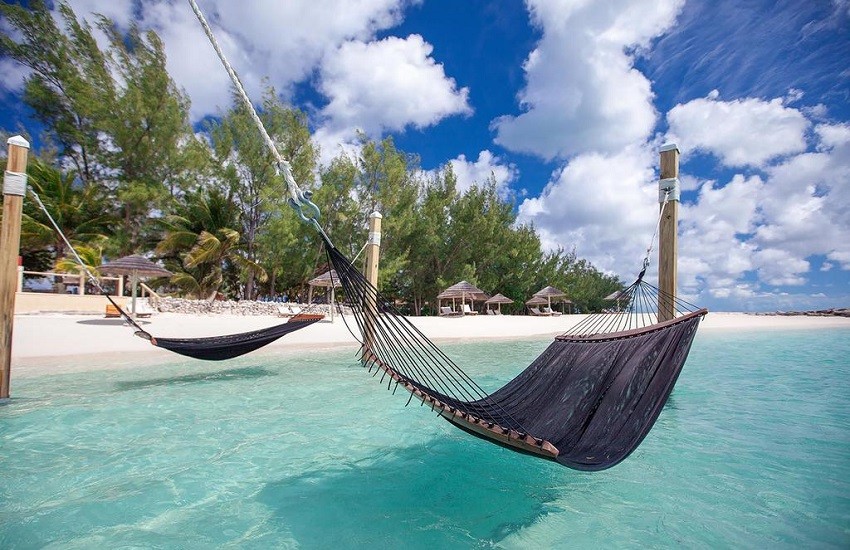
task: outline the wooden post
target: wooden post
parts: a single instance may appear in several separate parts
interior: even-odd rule
[[[0,229],[0,398],[8,398],[10,394],[10,380],[12,341],[14,317],[15,295],[18,284],[18,259],[20,248],[21,221],[24,195],[26,190],[26,171],[29,143],[20,135],[8,139],[8,160],[3,182],[3,208],[2,229]]]
[[[679,173],[679,151],[676,144],[670,143],[662,146],[660,150],[660,166],[659,201],[663,208],[659,230],[659,286],[658,321],[661,322],[675,318],[675,297],[677,292],[678,218],[678,211],[680,194],[678,177]],[[667,198],[666,207],[664,204],[665,194]]]
[[[369,234],[366,249],[365,277],[372,286],[377,290],[378,282],[382,216],[379,212],[373,212],[369,218]],[[365,331],[364,338],[364,342],[367,348],[372,349],[374,342],[374,321],[377,317],[377,296],[371,292],[366,293],[364,307],[365,318],[364,327]]]

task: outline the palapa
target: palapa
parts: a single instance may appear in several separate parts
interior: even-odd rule
[[[140,255],[129,255],[101,265],[99,269],[103,274],[129,275],[131,279],[131,315],[136,316],[136,302],[138,281],[140,277],[161,277],[172,276],[171,272]]]
[[[487,294],[470,283],[464,280],[452,285],[437,296],[438,300],[438,311],[443,299],[451,299],[453,303],[453,310],[455,303],[455,299],[460,298],[463,305],[467,297],[474,303],[476,301],[484,301],[488,299]]]
[[[507,297],[500,293],[498,293],[485,301],[485,305],[492,304],[497,304],[497,311],[501,314],[500,308],[502,304],[507,304],[514,303],[514,300]]]
[[[308,304],[312,304],[312,297],[313,287],[322,287],[330,290],[330,297],[329,301],[330,317],[331,322],[333,322],[334,316],[333,306],[335,301],[335,288],[341,288],[342,284],[335,270],[330,270],[308,281],[309,290],[308,291]]]

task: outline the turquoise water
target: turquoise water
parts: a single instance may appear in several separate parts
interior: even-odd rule
[[[423,408],[387,391],[355,364],[353,351],[249,356],[220,365],[197,362],[13,379],[13,400],[0,407],[0,548],[210,548],[449,548],[708,547],[789,548],[850,547],[850,330],[794,332],[706,332],[699,334],[674,394],[644,444],[622,464],[602,473],[582,473],[508,451],[465,435]],[[512,377],[549,343],[521,341],[444,346],[483,386],[493,389]]]

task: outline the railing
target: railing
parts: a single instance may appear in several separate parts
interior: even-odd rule
[[[147,296],[149,304],[156,309],[159,305],[160,296],[158,294],[145,284],[140,282],[139,285],[140,292],[140,296],[143,297]]]
[[[18,277],[17,292],[37,292],[67,294],[85,295],[87,278],[84,274],[75,274],[51,272],[24,271],[23,267],[18,266]],[[53,279],[49,284],[50,288],[36,289],[34,285],[25,285],[25,276],[36,277],[42,279]],[[116,286],[116,295],[123,296],[123,277],[97,277],[101,284],[105,283],[114,282]],[[75,292],[67,292],[68,286],[72,287],[76,286]],[[60,282],[55,281],[58,278]],[[48,284],[45,280],[44,284]]]

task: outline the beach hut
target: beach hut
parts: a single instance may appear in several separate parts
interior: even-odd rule
[[[99,269],[101,273],[117,275],[129,275],[131,282],[131,315],[136,316],[136,307],[137,287],[141,277],[153,277],[172,276],[171,272],[140,255],[129,255],[101,265]]]
[[[498,293],[485,301],[485,305],[498,305],[496,310],[497,314],[501,315],[501,309],[500,311],[501,304],[509,304],[515,301],[505,296],[500,293]]]
[[[455,310],[455,300],[461,299],[461,307],[466,314],[476,314],[471,309],[466,312],[464,306],[467,298],[474,305],[474,301],[485,301],[489,298],[487,294],[470,283],[464,280],[457,283],[451,286],[438,295],[438,311],[442,311],[440,308],[442,301],[452,299],[452,309]]]
[[[534,294],[533,296],[545,298],[547,302],[547,309],[551,314],[551,303],[553,299],[563,298],[559,302],[572,304],[572,302],[566,299],[566,293],[552,286],[547,286]]]
[[[329,289],[330,297],[328,302],[330,311],[330,319],[333,323],[334,315],[334,310],[333,306],[335,299],[335,288],[340,288],[342,284],[335,270],[330,270],[308,281],[309,288],[308,293],[308,304],[312,303],[313,288],[316,287],[325,288],[327,293]]]

